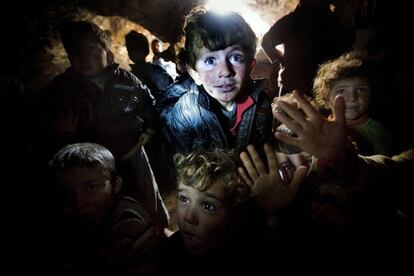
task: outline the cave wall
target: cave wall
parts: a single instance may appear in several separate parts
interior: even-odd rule
[[[3,12],[15,14],[18,20],[12,22],[2,17],[3,25],[9,26],[6,35],[7,39],[4,45],[8,53],[6,63],[8,69],[3,68],[1,75],[7,78],[12,75],[20,81],[29,94],[42,88],[56,75],[64,71],[69,64],[57,31],[64,20],[91,20],[105,30],[109,30],[112,36],[113,48],[117,61],[124,69],[129,69],[128,64],[130,62],[124,45],[124,37],[127,32],[134,30],[144,33],[150,41],[156,37],[164,41],[166,47],[178,41],[185,15],[196,5],[204,4],[207,0],[136,0],[132,1],[120,0],[116,1],[110,0],[74,0],[44,1],[38,2],[34,8],[24,9],[16,3]],[[262,19],[271,24],[294,8],[299,0],[241,0],[248,4]],[[151,59],[152,54],[146,58]],[[263,59],[263,55],[258,56]]]
[[[5,29],[3,47],[6,53],[0,76],[2,80],[6,79],[8,84],[18,82],[29,94],[42,88],[56,75],[64,71],[69,65],[58,35],[57,30],[62,22],[67,19],[86,19],[91,20],[112,33],[113,49],[116,56],[116,62],[120,63],[122,67],[128,69],[129,60],[124,45],[124,35],[132,29],[142,32],[148,37],[150,42],[155,36],[168,44],[178,41],[184,17],[195,5],[204,4],[207,0],[117,0],[59,0],[55,1],[47,0],[37,1],[33,8],[25,8],[18,3],[12,3],[7,9],[3,9],[3,13],[7,13],[8,17],[2,15],[1,22]],[[297,5],[298,0],[240,0],[247,4],[253,10],[270,26]],[[379,12],[383,24],[390,24],[399,28],[407,29],[406,22],[410,19],[405,14],[401,15],[397,5],[381,4],[387,1],[373,1],[380,7]],[[365,0],[334,0],[341,9],[341,17],[345,26],[355,24],[355,17]],[[264,72],[268,71],[266,59],[259,50],[258,57],[259,65],[256,76],[266,76]],[[394,39],[404,39],[394,34],[386,43],[393,43]],[[405,49],[400,53],[405,53],[407,46],[402,45]],[[15,16],[14,20],[7,19]]]

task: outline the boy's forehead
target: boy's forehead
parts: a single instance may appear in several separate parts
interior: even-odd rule
[[[225,182],[220,179],[215,179],[206,189],[200,190],[194,187],[196,187],[198,183],[193,183],[195,184],[190,186],[184,184],[180,182],[178,187],[179,191],[184,191],[188,192],[192,194],[197,194],[198,196],[211,197],[215,198],[221,201],[225,200],[227,196],[227,187]]]
[[[360,84],[366,85],[370,85],[369,79],[367,77],[359,76],[352,76],[342,79],[340,79],[336,81],[333,83],[333,87],[338,86],[344,85],[357,84],[362,85]]]
[[[206,54],[214,52],[216,52],[224,50],[230,51],[237,50],[243,51],[243,50],[240,44],[234,44],[227,46],[219,47],[216,49],[210,49],[203,45],[203,46],[197,48],[196,51],[197,57],[199,57]]]
[[[96,181],[103,181],[108,180],[109,177],[102,168],[94,167],[75,167],[73,168],[61,169],[57,171],[57,178],[59,186],[74,186],[81,185],[85,183]]]

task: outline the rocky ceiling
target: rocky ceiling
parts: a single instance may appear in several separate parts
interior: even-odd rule
[[[116,61],[127,68],[129,61],[124,44],[124,37],[126,33],[133,29],[143,33],[151,40],[156,36],[165,42],[172,43],[178,41],[184,17],[194,6],[207,3],[214,0],[54,0],[42,0],[36,2],[36,7],[26,8],[16,1],[2,11],[8,15],[0,18],[4,30],[5,64],[2,68],[1,76],[14,73],[29,91],[41,88],[56,75],[64,71],[69,65],[58,36],[57,30],[62,22],[67,19],[87,19],[96,23],[104,29],[111,31]],[[249,8],[265,26],[269,27],[278,19],[292,10],[299,0],[222,0],[217,2],[221,5],[232,3],[242,4]],[[365,0],[336,0],[341,1],[347,5],[351,3],[361,3]],[[10,20],[11,15],[18,20]],[[261,56],[259,51],[259,61]]]
[[[151,41],[155,36],[166,42],[173,43],[178,41],[184,17],[195,5],[206,4],[207,0],[74,0],[43,1],[36,2],[36,3],[35,7],[28,9],[23,9],[17,2],[5,12],[14,14],[21,19],[16,22],[2,19],[3,25],[10,26],[5,34],[8,38],[5,42],[8,53],[9,68],[17,72],[20,79],[29,90],[37,90],[45,85],[52,77],[61,72],[69,65],[58,36],[57,30],[62,22],[67,19],[86,19],[91,20],[103,28],[110,31],[112,35],[114,51],[118,62],[124,67],[128,67],[129,60],[124,45],[124,35],[132,29],[144,33]],[[294,8],[299,0],[241,0],[234,1],[245,5],[269,26],[279,18]],[[224,0],[221,4],[229,3],[229,0]]]

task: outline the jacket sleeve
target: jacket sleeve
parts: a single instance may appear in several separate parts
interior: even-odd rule
[[[188,77],[184,77],[180,80],[179,80],[168,87],[157,101],[156,108],[160,116],[161,121],[165,121],[167,115],[173,108],[175,104],[180,98],[190,90],[194,89],[195,84],[189,76]]]
[[[155,108],[156,102],[154,97],[148,87],[143,84],[138,78],[134,76],[135,85],[138,97],[139,98],[138,109],[140,112],[139,116],[141,116],[146,123],[147,129],[150,129],[154,131],[158,130],[159,127],[158,122],[158,115]]]
[[[190,152],[192,149],[193,142],[195,138],[194,126],[194,117],[195,107],[191,107],[186,101],[188,97],[182,97],[172,108],[167,114],[165,118],[165,124],[164,131],[167,138],[176,148],[178,152]]]

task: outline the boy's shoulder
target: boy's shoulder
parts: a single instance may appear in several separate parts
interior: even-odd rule
[[[133,238],[139,236],[148,231],[152,232],[152,230],[155,231],[155,226],[154,219],[150,215],[139,202],[129,197],[120,197],[120,199],[117,206],[113,212],[111,217],[112,225],[112,230],[119,234]]]
[[[200,88],[193,82],[191,83],[184,83],[181,85],[177,85],[173,84],[169,89],[173,89],[177,91],[181,94],[180,101],[183,102],[193,101],[197,101],[198,97],[200,94]]]
[[[113,78],[115,80],[120,81],[129,81],[133,83],[140,80],[135,76],[135,75],[127,70],[122,68],[117,64],[110,64],[112,65],[108,65],[106,69],[108,76]]]
[[[110,82],[114,88],[129,90],[134,90],[138,87],[143,90],[147,90],[146,86],[143,83],[139,78],[129,71],[118,66],[120,65],[116,64],[112,64],[107,67],[107,71],[109,75],[110,79]]]
[[[264,94],[267,95],[265,90],[266,80],[264,79],[250,79],[247,84],[247,93],[256,100],[257,100],[259,96],[264,95]]]

